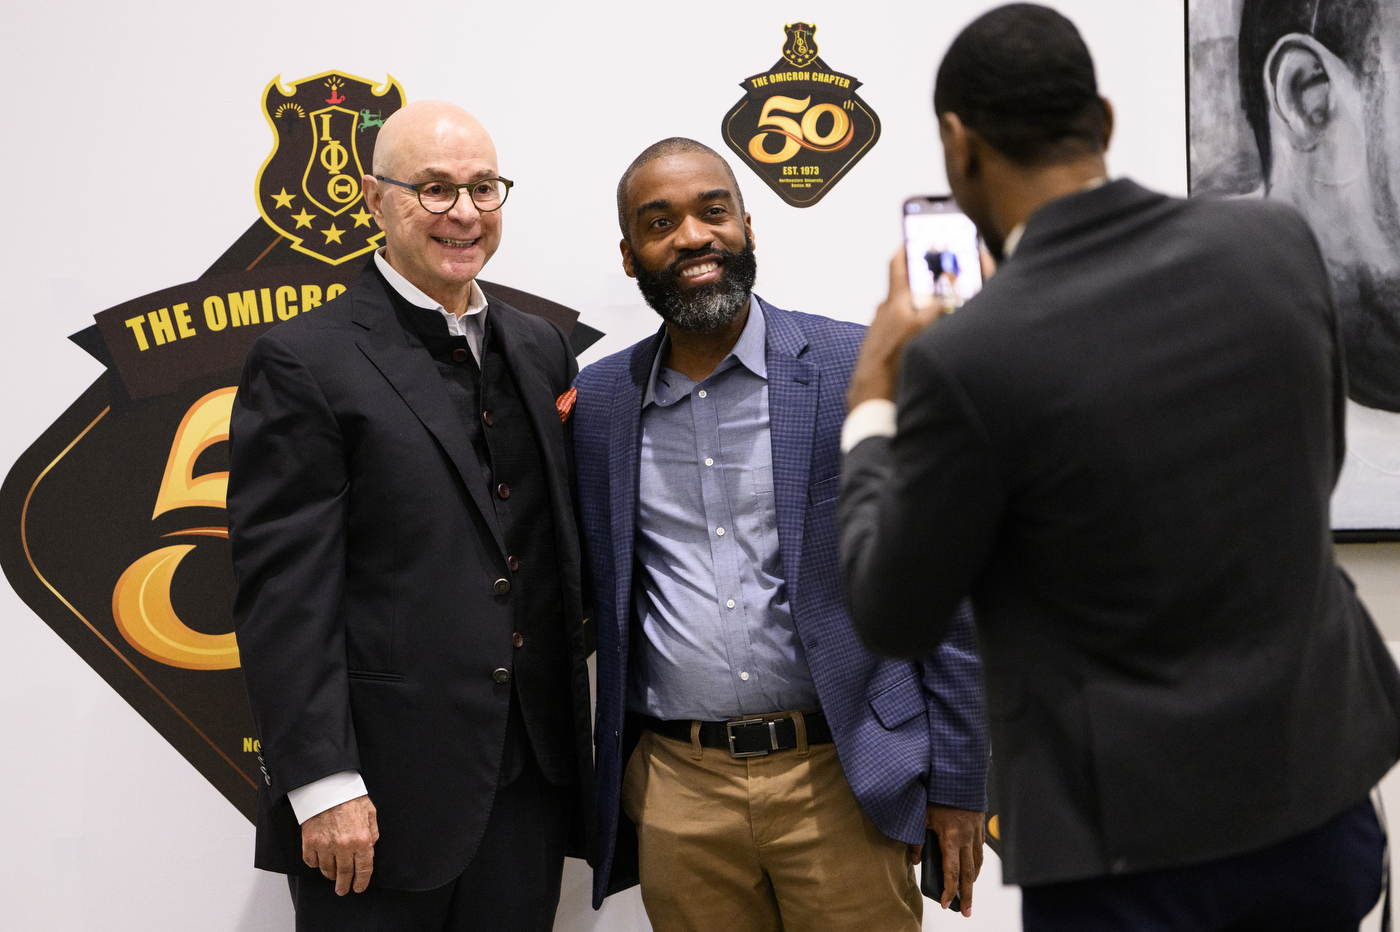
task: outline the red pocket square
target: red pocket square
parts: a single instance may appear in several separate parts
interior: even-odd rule
[[[558,412],[561,423],[566,423],[572,413],[577,396],[577,388],[571,387],[568,391],[559,396],[556,400],[556,408]]]

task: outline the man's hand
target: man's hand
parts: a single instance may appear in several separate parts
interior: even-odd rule
[[[373,868],[373,847],[379,837],[375,807],[367,795],[344,802],[311,818],[301,824],[303,859],[308,866],[319,869],[324,876],[335,881],[335,894],[343,896],[352,889],[359,894],[368,887]]]
[[[913,337],[945,312],[938,301],[925,308],[915,309],[909,288],[903,248],[891,259],[889,295],[879,307],[862,345],[848,391],[848,412],[864,401],[872,399],[895,400],[903,351]]]
[[[973,883],[979,874],[983,859],[984,813],[931,804],[927,807],[926,828],[937,833],[942,853],[944,874],[941,906],[945,909],[949,908],[955,892],[960,896],[962,916],[971,917]]]

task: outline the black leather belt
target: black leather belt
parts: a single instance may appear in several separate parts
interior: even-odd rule
[[[731,720],[726,722],[700,722],[699,740],[702,747],[728,750],[734,758],[756,757],[797,747],[796,723],[791,713],[775,713]],[[692,720],[666,721],[642,714],[640,718],[644,727],[662,736],[687,743],[691,742]],[[821,711],[803,714],[807,743],[811,745],[832,743],[833,739],[829,724]]]

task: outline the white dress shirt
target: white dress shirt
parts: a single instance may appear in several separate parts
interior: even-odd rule
[[[420,290],[388,263],[382,246],[373,256],[377,267],[391,286],[409,303],[422,308],[436,310],[446,318],[449,334],[465,337],[476,360],[480,363],[488,299],[474,280],[471,284],[467,310],[460,318],[449,312],[438,302]],[[365,783],[357,771],[349,770],[330,775],[288,792],[288,798],[298,822],[302,823],[324,811],[368,793]]]

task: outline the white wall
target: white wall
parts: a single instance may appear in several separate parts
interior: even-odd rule
[[[881,295],[888,258],[899,244],[899,205],[907,195],[945,189],[929,101],[936,60],[957,30],[992,2],[668,4],[622,3],[309,2],[201,4],[144,0],[123,4],[8,2],[0,13],[0,85],[7,89],[0,177],[8,221],[0,232],[0,272],[9,289],[0,323],[0,395],[8,402],[0,462],[4,470],[101,373],[98,365],[64,339],[110,305],[197,277],[256,217],[252,182],[272,143],[259,96],[272,76],[293,80],[329,69],[400,80],[410,100],[441,97],[472,109],[496,135],[502,172],[515,180],[502,247],[487,275],[574,306],[608,336],[584,361],[632,343],[657,325],[619,269],[613,190],[618,175],[640,148],[666,135],[690,135],[723,151],[719,120],[741,94],[738,82],[777,60],[785,21],[815,21],[821,54],[830,66],[865,82],[859,92],[881,117],[884,137],[864,161],[815,208],[789,209],[744,167],[737,167],[757,234],[761,294],[784,306],[865,322]],[[0,586],[0,728],[5,776],[0,801],[0,896],[7,928],[27,930],[272,930],[292,928],[283,880],[252,870],[252,827],[8,589]],[[1065,0],[1055,4],[1082,27],[1119,118],[1111,169],[1171,193],[1186,192],[1182,0]],[[600,915],[587,910],[588,870],[570,862],[559,929],[646,929],[636,893],[614,898]],[[999,886],[995,857],[978,889],[973,929],[1019,928],[1017,892]],[[952,927],[953,917],[930,914],[926,927]]]

